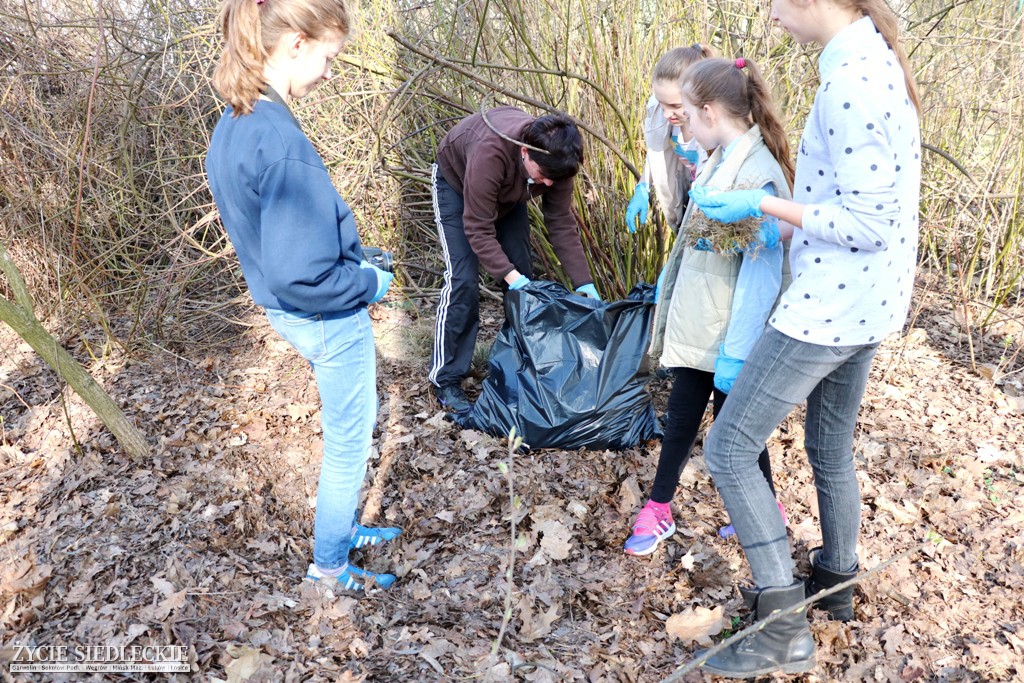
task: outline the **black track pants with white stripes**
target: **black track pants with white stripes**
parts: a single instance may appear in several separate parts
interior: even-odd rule
[[[445,263],[444,280],[440,296],[435,324],[434,346],[428,378],[436,386],[459,384],[468,373],[472,360],[479,324],[479,262],[468,241],[463,228],[464,201],[462,196],[447,183],[435,164],[431,172],[431,187],[434,216]],[[529,219],[526,204],[522,203],[495,222],[496,236],[504,251],[520,273],[532,278],[532,255],[530,247]]]

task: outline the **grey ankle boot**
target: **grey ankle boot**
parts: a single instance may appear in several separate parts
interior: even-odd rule
[[[801,608],[795,612],[789,611],[762,630],[749,635],[708,659],[702,668],[705,672],[729,678],[751,678],[779,671],[788,674],[802,673],[813,670],[816,666],[815,643],[810,632],[805,609]],[[758,592],[755,602],[757,619],[762,620],[776,610],[783,610],[804,600],[804,582],[796,582],[790,586],[764,589]]]
[[[818,547],[810,551],[809,556],[812,569],[810,578],[805,583],[805,596],[808,597],[856,577],[858,567],[851,572],[836,572],[822,567],[817,563],[822,548]],[[852,597],[853,593],[853,585],[838,592],[825,597],[816,602],[811,606],[827,611],[830,619],[845,622],[849,621],[854,618]]]

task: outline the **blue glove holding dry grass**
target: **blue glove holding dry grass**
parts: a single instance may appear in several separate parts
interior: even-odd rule
[[[625,221],[629,232],[632,234],[636,232],[638,217],[641,224],[646,224],[650,202],[650,192],[648,184],[644,182],[640,182],[636,186],[634,194],[627,207]]]
[[[603,301],[596,288],[593,283],[588,283],[576,288],[575,292],[586,297],[595,299],[598,301]]]
[[[759,217],[763,215],[760,206],[761,200],[769,194],[763,189],[759,189],[724,191],[710,189],[706,186],[696,186],[690,190],[689,196],[710,219],[725,223],[733,223],[748,217]]]

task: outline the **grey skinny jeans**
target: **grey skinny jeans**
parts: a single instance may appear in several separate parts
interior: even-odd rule
[[[768,326],[752,351],[705,442],[705,458],[749,562],[754,582],[759,589],[792,585],[794,565],[785,527],[773,496],[758,466],[758,456],[772,432],[798,404],[806,399],[805,448],[814,474],[824,548],[817,561],[825,568],[840,572],[853,571],[857,566],[856,549],[860,523],[860,494],[855,472],[852,446],[857,416],[878,343],[858,346],[831,347],[800,342]]]

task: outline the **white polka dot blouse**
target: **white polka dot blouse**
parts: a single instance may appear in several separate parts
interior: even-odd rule
[[[901,66],[868,16],[843,29],[826,46],[819,59],[820,84],[798,148],[794,200],[805,205],[802,228],[795,231],[790,254],[793,280],[769,322],[789,337],[821,345],[844,346],[878,343],[887,334],[901,330],[906,317],[912,290],[917,253],[921,170],[920,126],[917,111],[909,98]]]

